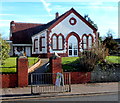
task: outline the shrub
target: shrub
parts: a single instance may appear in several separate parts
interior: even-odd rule
[[[93,70],[98,63],[102,62],[106,62],[105,59],[105,58],[108,54],[108,49],[106,49],[104,45],[100,44],[99,46],[94,45],[91,50],[87,51],[84,51],[80,53],[80,56],[78,60],[79,60],[80,66],[80,70],[82,67],[82,71],[87,72],[93,71]]]
[[[9,56],[9,54],[8,54],[10,51],[10,47],[8,43],[4,40],[1,38],[1,33],[0,35],[0,61],[1,65],[3,65],[5,61]]]

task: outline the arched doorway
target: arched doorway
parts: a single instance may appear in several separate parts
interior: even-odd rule
[[[68,42],[68,56],[71,57],[77,57],[78,55],[78,42],[77,38],[73,35],[69,37]]]

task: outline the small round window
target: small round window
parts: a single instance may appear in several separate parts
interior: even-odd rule
[[[77,21],[76,20],[73,16],[72,18],[70,18],[69,22],[71,25],[75,25]]]

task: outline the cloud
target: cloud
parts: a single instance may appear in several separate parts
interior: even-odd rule
[[[0,16],[5,16],[14,15],[16,14],[0,14]]]
[[[45,0],[40,0],[43,4],[45,8],[49,14],[50,16],[51,14],[50,13],[52,9],[51,9],[48,7],[52,4],[46,2]]]

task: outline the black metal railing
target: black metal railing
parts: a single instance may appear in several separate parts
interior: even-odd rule
[[[61,79],[62,82],[61,83],[59,86],[56,85],[57,73],[34,73],[32,74],[31,75],[31,93],[33,94],[48,93],[63,92],[70,92],[71,90],[71,78],[70,73],[64,73],[62,74],[63,76]]]

